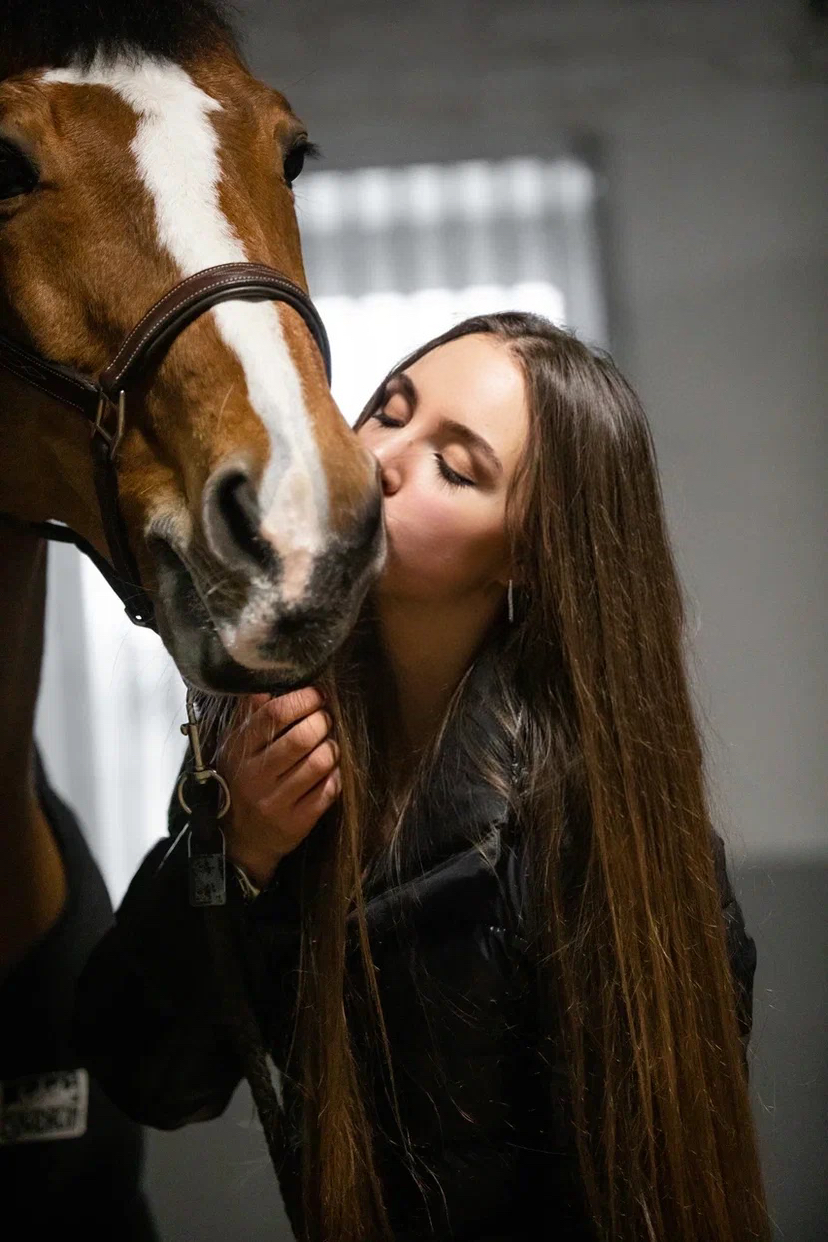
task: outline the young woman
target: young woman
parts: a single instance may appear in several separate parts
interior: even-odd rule
[[[261,1029],[281,1076],[282,1192],[296,1235],[311,1242],[443,1239],[506,1242],[591,1238],[617,1242],[742,1242],[769,1236],[745,1074],[755,953],[726,876],[722,845],[708,821],[699,739],[683,664],[681,596],[666,531],[649,431],[638,400],[611,361],[536,316],[514,313],[470,319],[414,353],[380,385],[356,426],[382,467],[388,552],[384,573],[326,686],[246,703],[217,749],[234,801],[226,848],[238,868],[239,952]],[[161,842],[145,861],[109,934],[92,957],[81,988],[79,1034],[88,1060],[118,1104],[146,1123],[167,1128],[221,1113],[241,1073],[209,974],[201,915],[186,905],[186,848]]]

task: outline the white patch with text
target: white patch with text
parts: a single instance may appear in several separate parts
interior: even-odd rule
[[[86,1132],[88,1115],[89,1079],[86,1069],[80,1068],[20,1077],[0,1083],[0,1146],[80,1137]]]

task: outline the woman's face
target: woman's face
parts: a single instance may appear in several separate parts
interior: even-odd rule
[[[379,461],[382,470],[388,557],[377,589],[381,597],[437,604],[498,601],[511,574],[505,526],[505,503],[508,489],[527,437],[529,421],[523,374],[518,362],[501,342],[481,334],[463,337],[436,348],[389,381],[379,407],[357,432]]]

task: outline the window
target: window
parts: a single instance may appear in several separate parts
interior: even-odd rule
[[[596,215],[597,179],[592,168],[571,156],[555,160],[517,159],[493,163],[469,161],[454,164],[307,173],[296,183],[296,200],[310,289],[327,325],[333,348],[333,394],[351,422],[385,372],[417,345],[473,313],[509,309],[531,310],[576,328],[592,343],[605,344],[607,335],[601,285]]]

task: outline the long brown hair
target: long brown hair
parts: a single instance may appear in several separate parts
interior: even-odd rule
[[[506,506],[517,585],[515,623],[495,626],[489,646],[497,671],[503,717],[521,773],[513,820],[531,882],[524,916],[539,993],[542,1058],[567,1060],[569,1072],[569,1116],[579,1159],[584,1198],[601,1242],[746,1242],[769,1233],[714,862],[700,739],[685,673],[683,602],[665,523],[653,445],[641,404],[611,360],[538,316],[514,312],[468,319],[407,357],[396,372],[447,341],[482,332],[509,348],[523,369],[530,415],[529,439]],[[384,798],[375,776],[383,769],[372,727],[372,685],[359,635],[342,655],[329,680],[342,750],[343,797],[337,814],[326,816],[310,836],[295,1057],[304,1092],[304,1238],[309,1242],[359,1242],[389,1236],[365,1093],[347,1017],[345,914],[356,909],[363,968],[390,1063],[366,930],[361,876],[377,845],[372,829]],[[368,402],[360,423],[382,403],[384,383]],[[483,755],[480,769],[496,772],[495,756]],[[439,763],[439,737],[429,763]],[[452,707],[462,707],[463,683]]]

